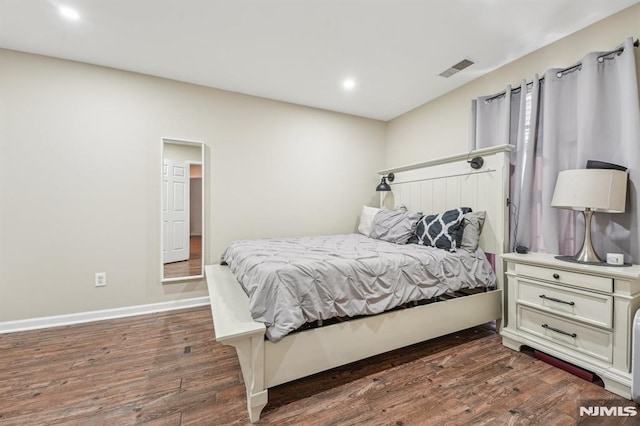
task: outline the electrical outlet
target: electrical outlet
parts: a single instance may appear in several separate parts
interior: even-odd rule
[[[99,272],[95,274],[95,286],[98,287],[106,286],[107,285],[107,281],[106,272]]]

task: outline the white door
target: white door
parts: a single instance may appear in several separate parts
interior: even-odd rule
[[[190,233],[189,212],[189,170],[184,162],[164,159],[163,172],[163,192],[162,196],[163,210],[163,263],[168,263],[189,260],[189,237]]]

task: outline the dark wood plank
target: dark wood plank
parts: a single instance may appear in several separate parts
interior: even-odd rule
[[[180,277],[201,275],[203,273],[202,264],[202,236],[192,236],[190,238],[190,246],[189,259],[184,261],[170,263],[164,264],[164,278],[176,278]]]
[[[71,424],[110,424],[192,425],[248,424],[244,385],[234,348],[215,343],[209,307],[185,310],[43,330],[0,335],[0,425]],[[633,403],[534,358],[528,353],[514,352],[502,346],[491,323],[357,362],[272,388],[260,425],[325,425],[522,424],[564,425],[578,422],[578,403],[589,399],[624,405]],[[635,419],[616,419],[620,423],[632,424]]]

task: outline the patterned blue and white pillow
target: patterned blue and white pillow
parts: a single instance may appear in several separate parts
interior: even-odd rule
[[[434,215],[429,215],[423,216],[419,221],[414,234],[407,242],[412,243],[425,245],[453,251],[460,245],[463,229],[463,218],[464,214],[471,212],[473,209],[465,207],[450,210]]]

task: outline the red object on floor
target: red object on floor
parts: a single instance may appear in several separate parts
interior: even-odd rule
[[[534,355],[536,358],[556,367],[564,370],[574,375],[590,382],[594,382],[594,374],[588,371],[551,356],[541,352],[534,350]]]

